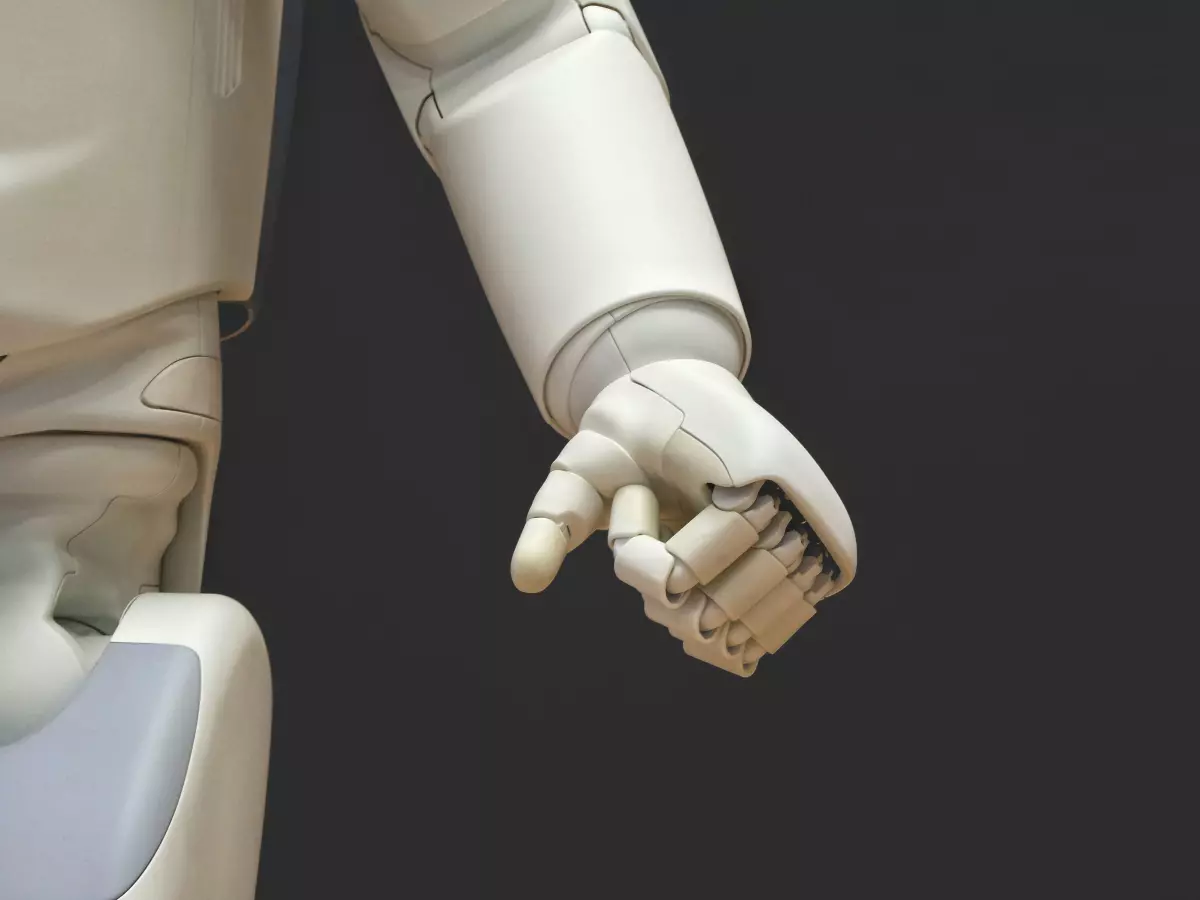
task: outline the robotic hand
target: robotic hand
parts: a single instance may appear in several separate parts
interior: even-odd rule
[[[828,480],[798,441],[751,397],[735,376],[719,366],[696,360],[664,360],[638,369],[605,388],[584,415],[579,432],[569,441],[534,500],[512,559],[512,577],[519,590],[536,593],[549,585],[567,553],[588,538],[608,511],[608,542],[613,551],[617,578],[641,592],[647,617],[668,629],[689,655],[740,676],[752,675],[762,655],[776,652],[814,614],[817,603],[849,584],[856,565],[855,537],[847,512]],[[697,513],[670,534],[687,513]]]

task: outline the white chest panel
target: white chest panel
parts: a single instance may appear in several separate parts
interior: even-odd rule
[[[212,292],[229,299],[245,299],[253,289],[273,115],[282,0],[6,0],[0,4],[0,355],[52,343],[186,296]]]

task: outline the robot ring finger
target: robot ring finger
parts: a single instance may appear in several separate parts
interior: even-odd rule
[[[271,684],[264,640],[250,615],[232,599],[198,593],[221,428],[218,304],[248,301],[256,278],[278,90],[284,0],[187,0],[44,3],[21,0],[0,6],[0,645],[0,897],[28,900],[249,900],[255,891],[270,731]],[[848,514],[830,483],[799,442],[743,389],[751,335],[732,274],[645,34],[626,0],[358,0],[365,32],[414,139],[442,183],[495,316],[544,419],[568,440],[533,502],[512,560],[512,581],[523,591],[545,590],[569,551],[606,526],[617,577],[641,593],[648,619],[666,627],[690,656],[746,677],[855,576],[856,544]]]

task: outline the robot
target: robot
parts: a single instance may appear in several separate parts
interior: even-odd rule
[[[220,307],[252,297],[262,236],[285,17],[284,0],[110,0],[104,3],[25,1],[0,7],[0,511],[0,898],[7,900],[249,900],[255,891],[272,713],[270,670],[263,638],[251,615],[233,599],[198,593],[221,433]],[[511,579],[522,592],[547,589],[568,553],[599,529],[606,530],[616,577],[640,593],[648,619],[667,628],[691,657],[746,678],[855,576],[857,552],[852,522],[832,485],[795,437],[755,401],[740,383],[750,358],[750,329],[711,214],[670,107],[665,81],[628,0],[358,0],[364,29],[413,139],[442,183],[491,307],[543,418],[568,440],[531,504],[512,558]]]

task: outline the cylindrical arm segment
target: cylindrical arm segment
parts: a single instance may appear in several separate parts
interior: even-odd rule
[[[625,22],[606,5],[598,19],[574,1],[520,5],[531,17],[514,29],[511,17],[498,16],[503,4],[465,3],[463,31],[480,40],[473,56],[449,68],[404,61],[392,46],[413,46],[414,34],[439,32],[442,47],[453,38],[432,25],[389,35],[375,30],[375,19],[394,24],[415,19],[401,14],[411,2],[363,3],[376,51],[420,144],[441,178],[484,289],[533,396],[546,419],[564,434],[574,433],[584,410],[600,390],[635,367],[668,358],[700,358],[742,375],[749,358],[749,332],[736,287],[702,189],[657,74]],[[480,22],[491,16],[497,23],[498,34],[491,43],[481,39]]]

